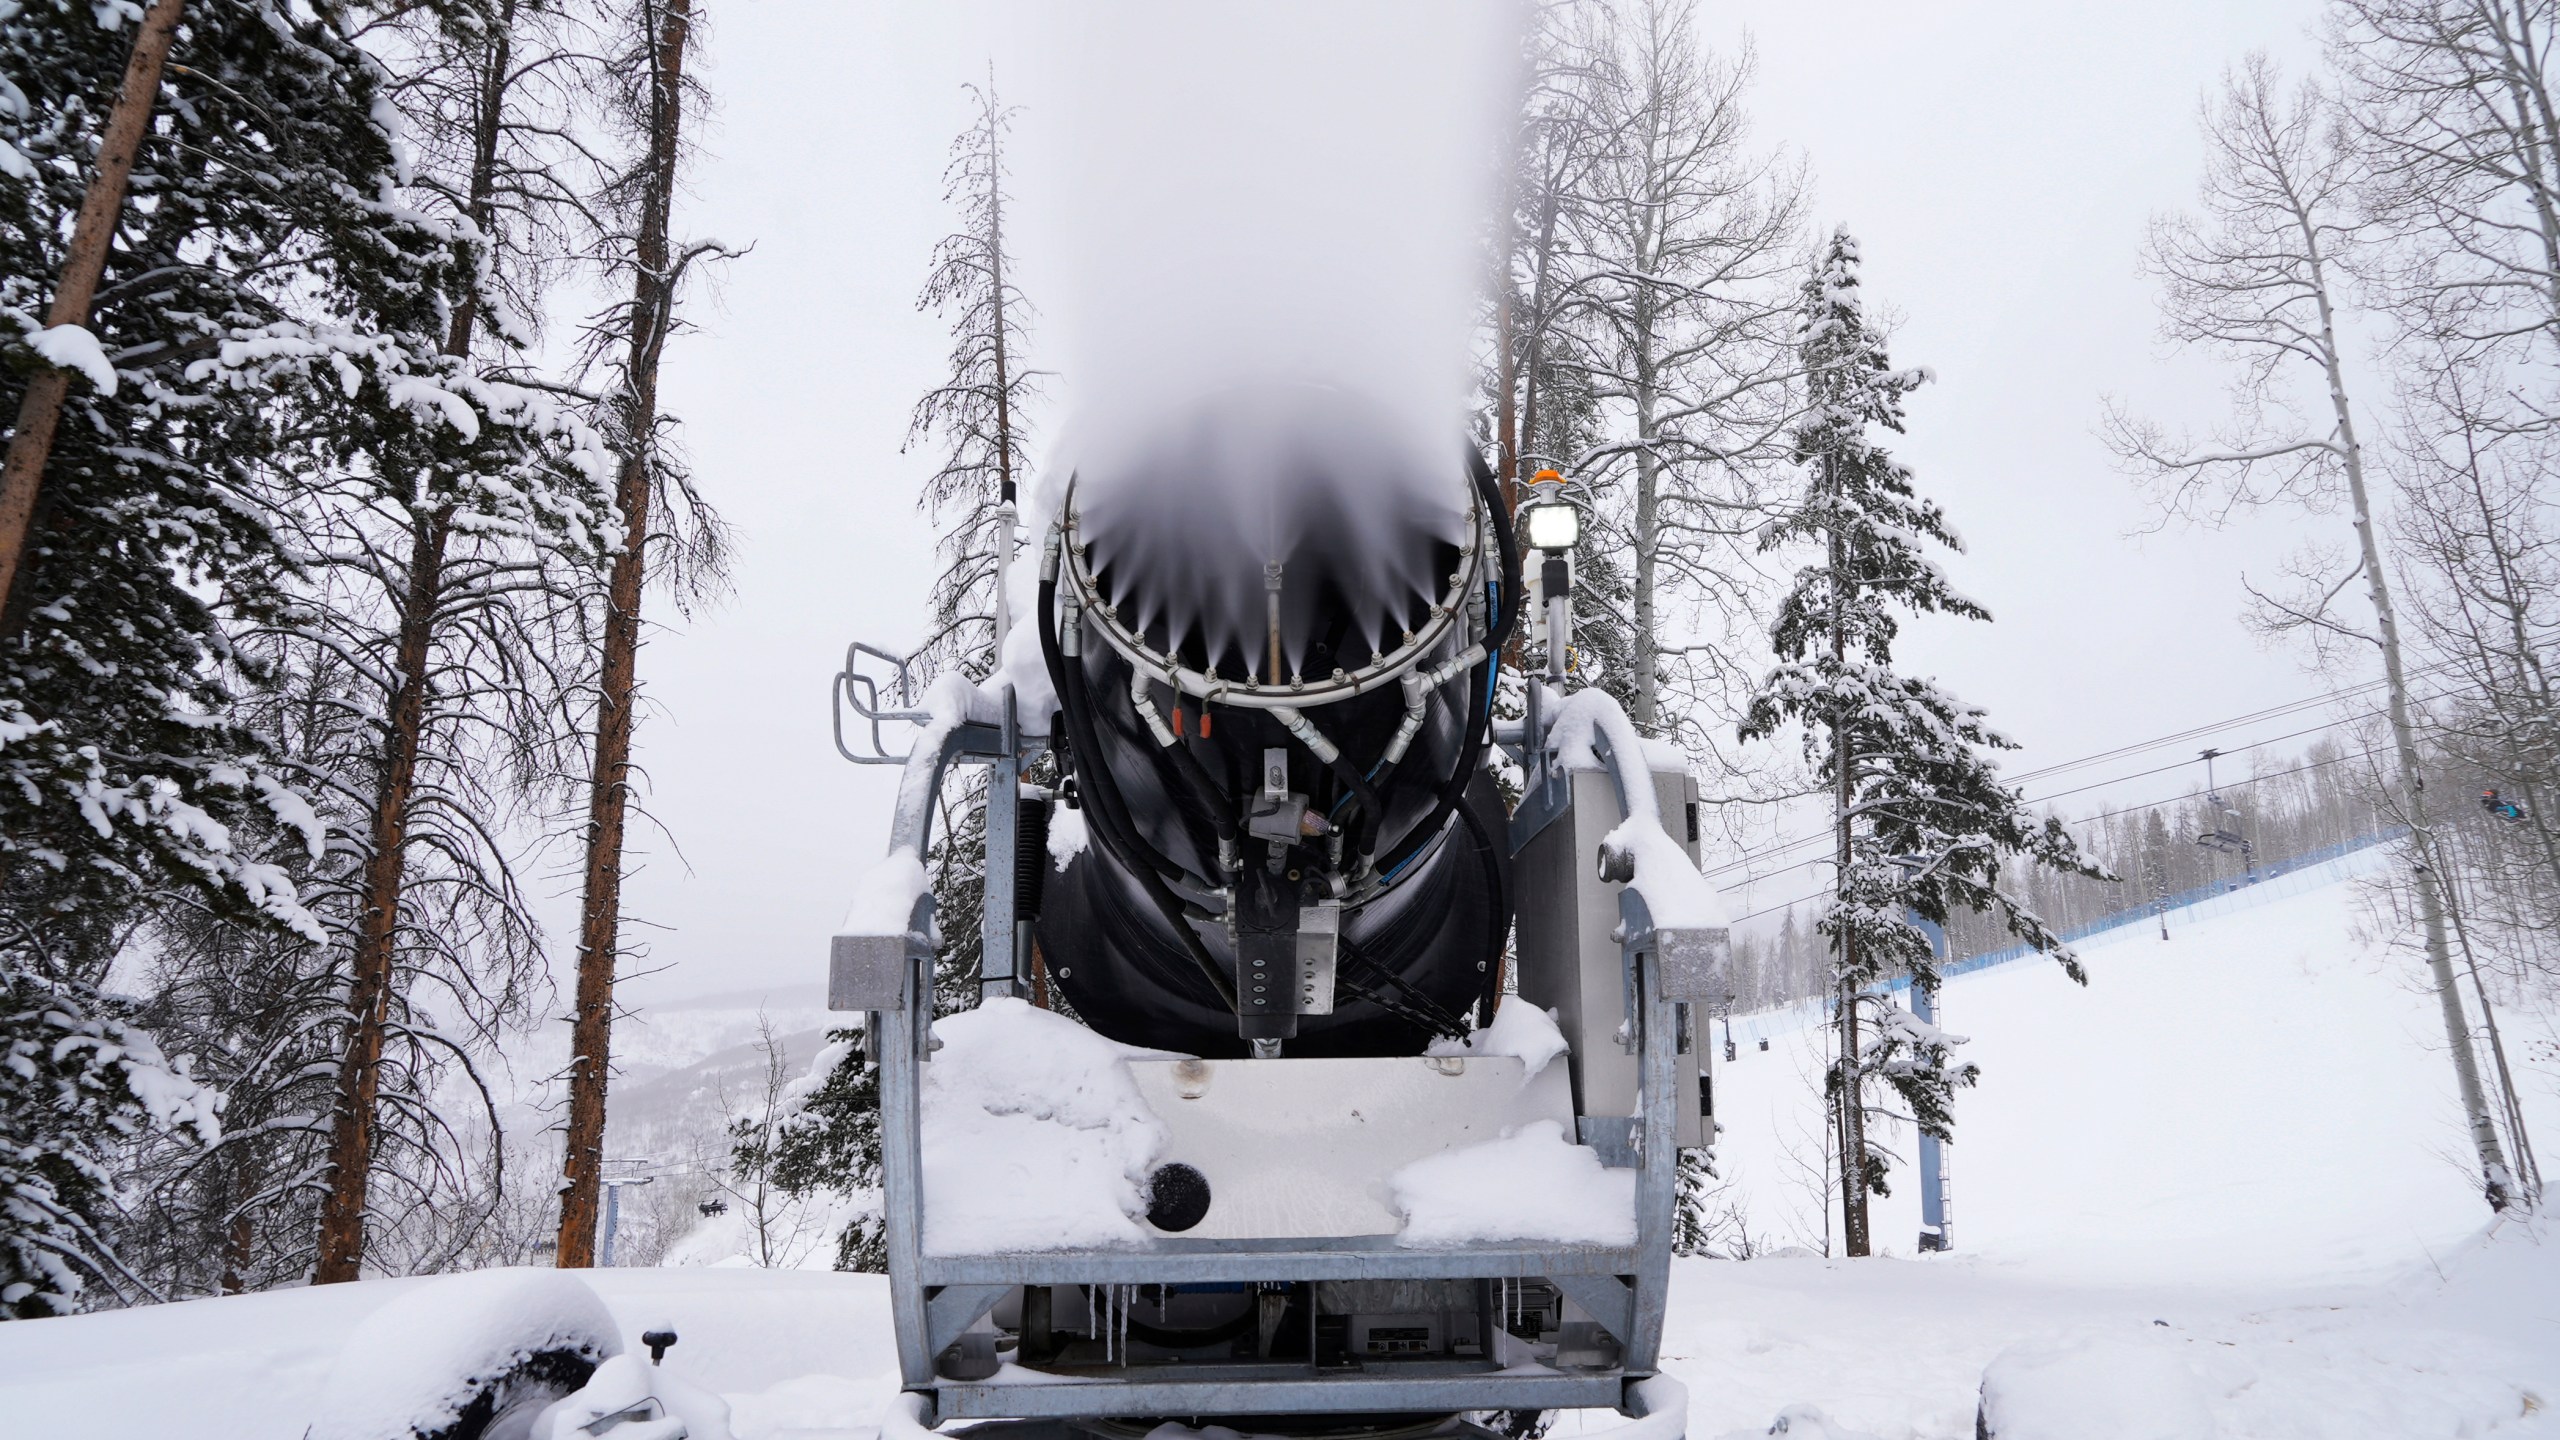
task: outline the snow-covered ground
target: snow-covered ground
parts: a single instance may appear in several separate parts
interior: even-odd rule
[[[2173,918],[2171,942],[2136,927],[2087,947],[2088,990],[2035,963],[1981,973],[1948,986],[1945,1016],[1985,1075],[1962,1100],[1953,1163],[1957,1253],[1914,1258],[1911,1171],[1878,1213],[1888,1257],[1850,1263],[1802,1253],[1677,1265],[1664,1364],[1690,1385],[1692,1437],[1763,1434],[1785,1413],[1788,1436],[1968,1437],[1985,1368],[2012,1409],[2016,1438],[2560,1435],[2560,1232],[2514,1223],[2483,1237],[2431,1002],[2409,965],[2356,939],[2354,886],[2341,883],[2208,917]],[[0,1434],[291,1438],[304,1433],[341,1342],[368,1313],[428,1281],[382,1281],[0,1326]],[[877,1277],[717,1268],[592,1273],[627,1342],[662,1324],[683,1334],[668,1366],[729,1397],[741,1438],[868,1434],[893,1387],[884,1284]],[[1820,1246],[1815,1033],[1781,1031],[1718,1072],[1726,1193],[1735,1221],[1770,1247]],[[2560,1135],[2548,1068],[2530,1075],[2540,1135]],[[2037,1406],[2058,1404],[2067,1423],[2038,1429]],[[1567,1416],[1565,1434],[1615,1419]]]
[[[2390,861],[2376,849],[2329,868],[2329,883],[2253,904],[2246,890],[2171,915],[2167,942],[2153,926],[2118,928],[2081,947],[2090,984],[2076,987],[2048,960],[2026,960],[1951,980],[1941,998],[1939,1024],[1971,1040],[1958,1054],[1982,1067],[1979,1087],[1958,1094],[1957,1143],[1947,1149],[1957,1250],[2058,1277],[2139,1281],[2171,1274],[2266,1282],[2379,1277],[2462,1242],[2484,1218],[2437,1005],[2420,959],[2361,939],[2361,876]],[[1822,1248],[1821,1029],[1778,1029],[1761,1052],[1748,1023],[1737,1027],[1737,1060],[1716,1070],[1721,1165],[1742,1220],[1767,1245]],[[1883,1136],[1904,1158],[1874,1225],[1881,1249],[1910,1255],[1920,1228],[1916,1154],[1907,1132]],[[2545,1138],[2560,1134],[2560,1095],[2545,1023],[2540,1068],[2524,1075]],[[2520,1061],[2529,1018],[2508,1016],[2510,1053]]]

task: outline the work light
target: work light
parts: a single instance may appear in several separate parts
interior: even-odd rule
[[[1554,501],[1524,507],[1526,533],[1532,548],[1554,552],[1569,551],[1577,544],[1579,529],[1579,512],[1570,502]]]

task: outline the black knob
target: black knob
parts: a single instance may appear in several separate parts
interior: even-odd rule
[[[678,1343],[678,1334],[671,1329],[645,1331],[641,1337],[642,1344],[648,1348],[653,1365],[661,1362],[665,1351]]]

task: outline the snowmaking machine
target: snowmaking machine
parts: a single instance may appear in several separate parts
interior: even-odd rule
[[[1682,1433],[1686,1392],[1658,1372],[1680,1150],[1713,1134],[1703,1012],[1720,981],[1727,945],[1713,893],[1698,873],[1698,788],[1670,747],[1648,745],[1603,693],[1566,694],[1573,510],[1547,479],[1524,498],[1525,561],[1512,517],[1488,470],[1409,459],[1370,414],[1328,391],[1213,404],[1116,449],[1081,457],[1041,528],[1036,599],[1017,625],[998,612],[999,663],[975,683],[952,675],[926,688],[903,657],[857,643],[836,679],[837,745],[849,760],[903,767],[888,849],[831,944],[829,1006],[866,1013],[866,1059],[878,1067],[884,1234],[904,1396],[891,1428],[1008,1420],[1017,1429],[1137,1437],[1167,1419],[1302,1436],[1423,1434],[1564,1408],[1616,1409],[1648,1440]],[[975,916],[938,915],[923,863],[953,795],[973,796],[984,839],[983,899]],[[1544,673],[1528,676],[1523,717],[1495,718],[1506,648],[1534,609],[1548,630]],[[936,1016],[939,944],[974,924],[978,1010]],[[1121,1198],[1099,1230],[1050,1216],[1099,1176]],[[1103,1046],[1107,1075],[1024,1053]],[[1013,1017],[1002,1036],[962,1043],[965,1023]],[[944,792],[957,766],[984,766],[984,784]],[[1515,766],[1511,802],[1496,777],[1497,750]]]

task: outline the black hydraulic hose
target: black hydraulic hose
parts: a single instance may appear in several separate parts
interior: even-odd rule
[[[1099,770],[1099,766],[1082,773],[1082,787],[1094,817],[1101,821],[1106,843],[1125,867],[1165,878],[1195,880],[1139,835],[1111,778]],[[1054,608],[1054,580],[1045,580],[1040,587],[1040,628],[1044,658],[1074,753],[1092,759],[1101,753],[1091,716],[1090,697],[1082,683],[1082,666],[1067,667],[1057,641]]]
[[[1184,789],[1191,791],[1195,806],[1185,806],[1169,788],[1165,797],[1176,819],[1201,855],[1208,873],[1215,873],[1220,864],[1221,840],[1232,838],[1232,828],[1224,822],[1223,807],[1208,784],[1208,777],[1177,740],[1173,746],[1157,745],[1156,754],[1170,754],[1172,766]],[[1072,679],[1078,686],[1080,700],[1090,708],[1090,698],[1080,666]],[[1205,875],[1185,876],[1206,889],[1217,889],[1216,883]]]
[[[1509,902],[1505,889],[1500,854],[1473,806],[1462,802],[1456,813],[1475,841],[1483,873],[1494,898],[1493,914],[1508,913]],[[1502,968],[1498,958],[1486,963],[1485,979],[1479,994],[1478,1023],[1489,1027],[1501,997]]]
[[[1156,867],[1163,863],[1136,829],[1107,773],[1098,763],[1087,763],[1081,774],[1095,839],[1135,878],[1220,1002],[1232,1012],[1237,1007],[1234,987],[1188,922],[1182,901],[1170,891]],[[1090,762],[1099,752],[1088,711],[1078,703],[1083,699],[1080,665],[1069,671],[1061,713],[1069,724],[1071,745]],[[1044,642],[1054,639],[1054,626],[1044,624]]]
[[[1383,821],[1383,811],[1377,792],[1349,759],[1338,750],[1334,757],[1325,764],[1355,797],[1358,818],[1346,840],[1346,851],[1358,858],[1366,858],[1367,850]]]
[[[1469,1035],[1463,1017],[1454,1014],[1404,976],[1370,956],[1363,947],[1344,936],[1337,939],[1338,952],[1345,963],[1337,970],[1342,983],[1370,1002],[1434,1035],[1463,1040]],[[1393,998],[1391,991],[1411,996],[1410,1004]],[[1363,976],[1374,976],[1378,984],[1371,984]]]
[[[1426,818],[1413,827],[1405,844],[1378,867],[1382,874],[1392,874],[1412,859],[1444,832],[1451,812],[1461,804],[1465,789],[1479,769],[1478,760],[1483,752],[1490,723],[1490,708],[1487,696],[1489,669],[1497,660],[1490,654],[1467,674],[1470,688],[1468,717],[1458,758]]]
[[[1140,831],[1113,776],[1087,774],[1088,788],[1100,788],[1119,833],[1120,849],[1115,852],[1126,863],[1133,853],[1144,856],[1160,879],[1184,882],[1200,890],[1215,891],[1220,887],[1215,880],[1191,873],[1166,856]],[[1216,860],[1216,838],[1209,825],[1179,803],[1179,798],[1168,791],[1165,798],[1195,845],[1214,867]],[[1081,665],[1068,670],[1068,682],[1072,689],[1074,714],[1084,725],[1087,738],[1099,738],[1094,726],[1092,698]]]
[[[1230,1014],[1238,1008],[1234,986],[1189,924],[1181,904],[1150,864],[1134,863],[1132,857],[1145,852],[1121,844],[1133,838],[1118,830],[1128,817],[1116,811],[1120,801],[1098,763],[1099,748],[1092,735],[1088,716],[1081,714],[1075,700],[1081,693],[1080,685],[1071,683],[1058,641],[1055,577],[1041,580],[1037,604],[1043,654],[1075,754],[1084,762],[1081,767],[1095,836],[1136,879]]]
[[[1480,455],[1470,452],[1471,474],[1495,536],[1501,566],[1500,605],[1491,622],[1485,644],[1486,659],[1469,672],[1469,716],[1456,764],[1426,818],[1412,829],[1408,843],[1378,869],[1390,875],[1430,844],[1445,827],[1449,813],[1460,804],[1488,741],[1491,721],[1490,685],[1521,611],[1521,559],[1512,525],[1491,472]]]
[[[1503,502],[1490,468],[1485,465],[1480,454],[1470,451],[1471,473],[1493,527],[1502,570],[1500,578],[1501,606],[1488,634],[1487,651],[1498,660],[1515,626],[1522,599],[1521,559],[1510,515]]]
[[[1090,698],[1082,682],[1081,666],[1066,667],[1053,651],[1047,656],[1060,703],[1060,715],[1068,725],[1071,755],[1081,757],[1080,790],[1097,836],[1116,860],[1143,880],[1193,879],[1156,849],[1137,829],[1111,777],[1099,762],[1101,748],[1091,715]],[[1053,618],[1043,614],[1044,648],[1055,639]]]
[[[1195,801],[1208,816],[1213,845],[1208,852],[1210,864],[1218,865],[1238,844],[1237,822],[1220,789],[1179,735],[1172,745],[1158,747],[1170,756],[1175,770],[1192,793]],[[1177,690],[1174,703],[1179,707],[1180,695]]]

